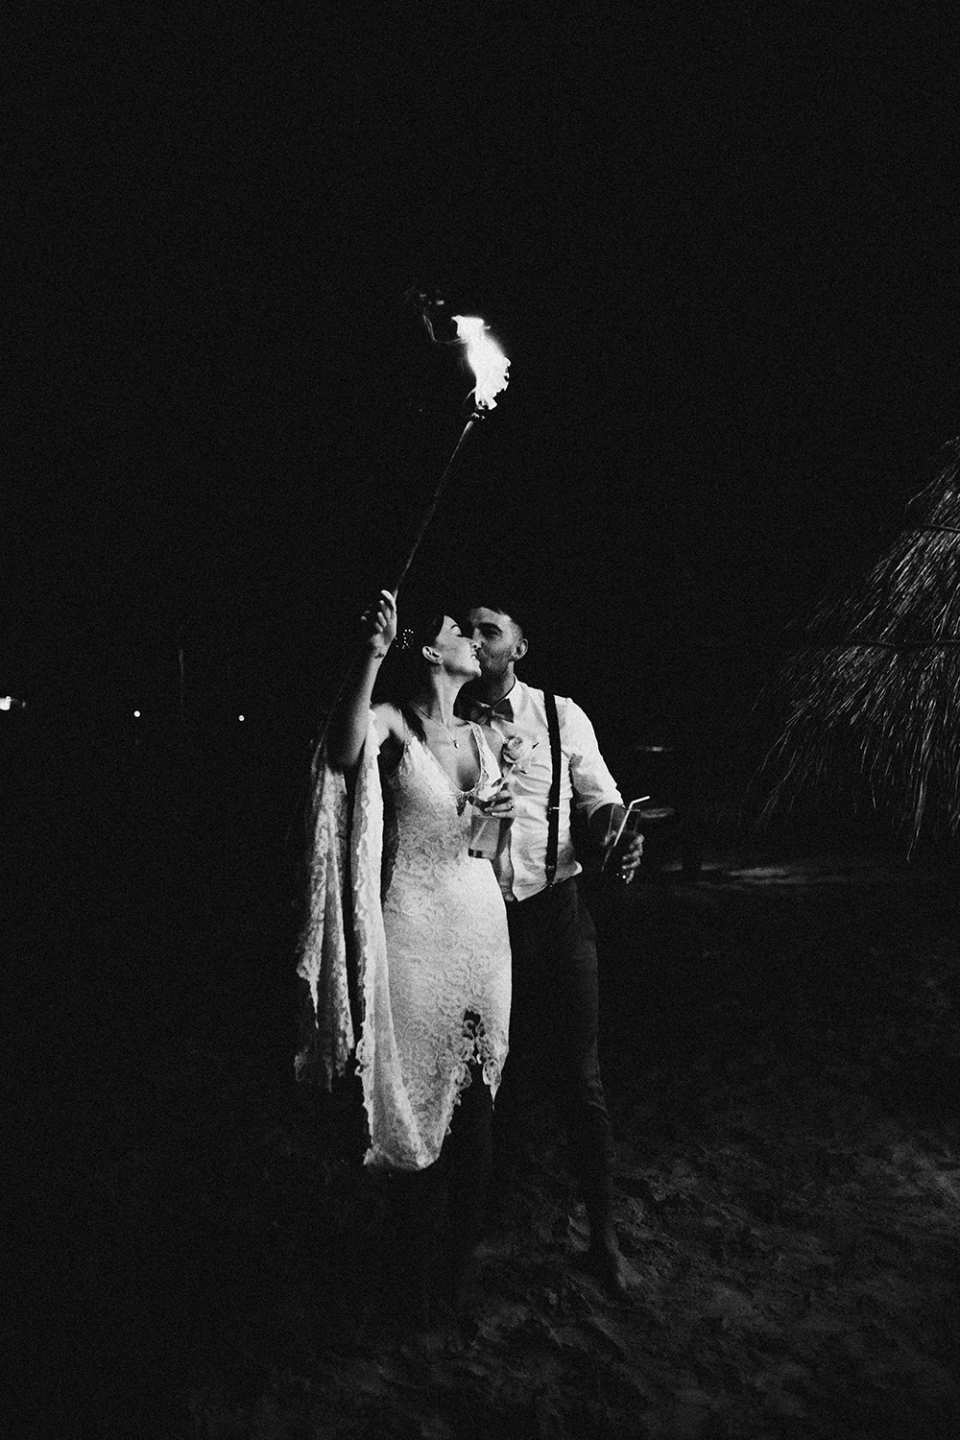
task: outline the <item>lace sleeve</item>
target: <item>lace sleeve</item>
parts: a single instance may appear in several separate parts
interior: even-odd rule
[[[382,921],[379,902],[380,861],[383,835],[383,816],[378,763],[379,745],[373,715],[357,771],[351,820],[345,776],[321,755],[317,768],[313,812],[313,833],[309,868],[307,914],[299,941],[297,974],[302,982],[299,1046],[295,1059],[296,1078],[330,1087],[335,1077],[343,1073],[355,1043],[348,974],[348,948],[356,961],[358,994],[364,994],[365,970],[371,951],[382,951]],[[352,888],[353,934],[346,934],[344,895],[348,884]]]
[[[308,878],[307,913],[299,940],[297,974],[301,982],[298,1049],[295,1059],[296,1079],[330,1087],[335,1076],[343,1071],[354,1042],[347,981],[343,897],[347,866],[348,803],[345,777],[321,755],[317,767],[313,808],[313,829]]]

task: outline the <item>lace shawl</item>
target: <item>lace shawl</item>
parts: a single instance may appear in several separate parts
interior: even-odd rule
[[[309,910],[300,941],[297,973],[309,989],[301,1013],[300,1047],[295,1059],[295,1077],[331,1086],[334,1078],[343,1074],[355,1044],[347,970],[348,938],[356,957],[358,989],[363,1003],[362,1037],[357,1047],[371,1146],[364,1160],[379,1160],[379,1135],[389,1135],[392,1163],[414,1170],[429,1162],[401,1076],[392,1017],[380,885],[383,838],[383,800],[378,765],[379,741],[372,716],[357,771],[351,816],[345,775],[321,759],[316,781],[313,840],[309,876]],[[349,883],[350,920],[345,920],[344,890]]]
[[[356,941],[356,934],[348,935],[350,909],[355,919],[368,911],[364,929],[376,935],[379,912],[379,891],[371,898],[369,880],[361,866],[352,866],[352,853],[357,849],[366,857],[372,845],[379,853],[382,833],[382,805],[377,768],[377,744],[368,735],[356,776],[353,825],[346,779],[342,771],[328,764],[324,753],[318,758],[314,789],[307,915],[299,940],[297,974],[307,987],[301,1008],[299,1045],[295,1060],[295,1078],[331,1087],[334,1079],[344,1073],[355,1043],[348,979],[348,939]],[[363,969],[364,948],[354,943],[358,966]],[[383,949],[382,917],[379,921],[379,943]],[[351,895],[345,893],[350,881]]]

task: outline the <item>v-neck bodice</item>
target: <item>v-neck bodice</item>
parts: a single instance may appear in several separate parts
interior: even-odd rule
[[[474,755],[477,763],[477,778],[473,785],[463,790],[456,786],[452,778],[430,746],[424,742],[419,742],[427,753],[449,785],[451,790],[456,796],[469,798],[476,794],[484,781],[484,763],[481,745],[487,744],[480,728],[472,722],[469,723],[473,744]]]
[[[458,787],[429,746],[408,729],[403,754],[397,767],[384,777],[392,793],[399,820],[403,812],[416,812],[413,831],[426,841],[432,832],[438,844],[448,849],[455,839],[450,827],[453,822],[462,833],[459,838],[464,845],[469,829],[470,816],[462,823],[469,802],[491,790],[500,773],[497,763],[480,727],[469,721],[478,765],[478,775],[473,785],[465,789]],[[451,797],[456,804],[450,806]]]

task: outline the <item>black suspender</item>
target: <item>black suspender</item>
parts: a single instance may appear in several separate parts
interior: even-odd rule
[[[548,831],[545,867],[548,888],[553,886],[557,868],[561,775],[562,758],[556,697],[551,692],[544,692],[544,698],[551,752],[552,776],[548,800]]]

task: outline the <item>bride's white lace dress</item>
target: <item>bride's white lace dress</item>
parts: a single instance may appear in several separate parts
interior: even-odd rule
[[[458,792],[431,751],[410,732],[397,770],[383,778],[387,797],[382,877],[382,908],[386,955],[386,986],[366,973],[364,1026],[357,1052],[372,1140],[366,1163],[406,1169],[422,1169],[438,1157],[460,1092],[469,1079],[468,1063],[478,1060],[484,1080],[495,1095],[507,1051],[510,1001],[510,951],[504,903],[490,861],[468,855],[473,796],[487,792],[500,772],[479,726],[472,726],[481,766],[478,784],[469,792]]]
[[[495,1095],[507,1050],[510,1001],[510,956],[505,907],[490,861],[468,855],[473,796],[488,794],[500,772],[479,726],[471,726],[480,758],[480,779],[470,792],[458,792],[432,753],[409,731],[403,756],[393,775],[379,775],[377,730],[372,716],[349,804],[344,774],[322,762],[317,770],[308,913],[300,940],[298,974],[306,984],[301,1045],[295,1062],[298,1079],[318,1079],[328,1087],[346,1069],[355,1041],[349,995],[347,951],[352,943],[362,1012],[361,1032],[356,1051],[370,1138],[366,1164],[405,1170],[423,1169],[437,1159],[472,1059],[479,1061],[484,1081]],[[343,907],[344,894],[350,894],[349,915]]]

